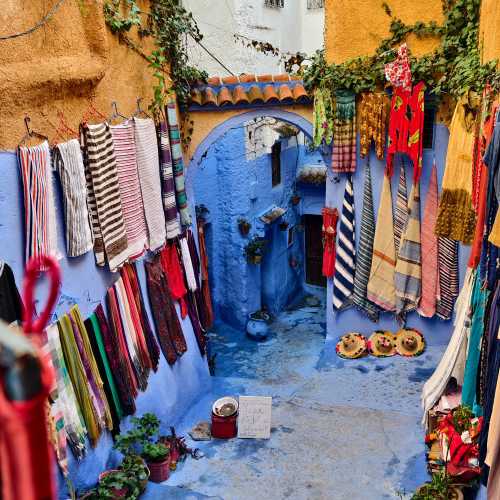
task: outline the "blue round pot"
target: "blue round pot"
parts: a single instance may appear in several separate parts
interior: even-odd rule
[[[266,339],[269,333],[269,324],[270,316],[266,314],[266,318],[253,318],[250,313],[246,326],[246,332],[249,337],[255,340],[262,340]]]

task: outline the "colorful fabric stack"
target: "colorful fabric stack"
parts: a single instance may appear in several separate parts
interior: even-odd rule
[[[334,133],[332,149],[332,168],[334,173],[351,173],[355,172],[357,159],[356,146],[356,96],[353,92],[345,90],[337,90],[335,94]]]
[[[351,175],[349,175],[346,180],[345,192],[340,223],[338,241],[335,262],[335,271],[333,281],[333,309],[340,310],[350,305],[350,299],[354,289],[354,279],[356,264],[355,229],[354,194]]]
[[[179,211],[182,226],[187,226],[191,225],[191,221],[185,189],[184,168],[181,143],[181,136],[178,124],[177,109],[176,101],[173,99],[166,105],[167,116],[170,142],[172,157],[177,207]]]

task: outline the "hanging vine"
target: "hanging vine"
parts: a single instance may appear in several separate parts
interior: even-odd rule
[[[120,40],[147,60],[156,81],[153,94],[153,102],[149,108],[156,116],[163,111],[171,89],[175,92],[181,105],[186,104],[189,98],[191,87],[195,82],[206,81],[208,74],[189,64],[188,56],[186,48],[188,37],[199,43],[203,37],[191,13],[182,6],[180,0],[150,0],[150,11],[141,10],[136,0],[106,0],[104,4],[104,12],[106,23],[114,34],[118,36]],[[133,41],[129,34],[135,26],[140,38],[153,37],[156,48],[149,54],[145,53],[141,44]]]
[[[384,65],[394,59],[395,49],[411,35],[421,38],[439,38],[440,42],[434,51],[419,58],[410,56],[411,70],[415,81],[424,81],[434,94],[448,94],[456,98],[470,91],[481,93],[488,80],[495,91],[500,89],[500,75],[497,71],[497,60],[482,64],[479,45],[480,0],[443,0],[444,23],[440,26],[435,22],[425,23],[419,21],[409,26],[394,15],[388,3],[383,1],[382,7],[391,19],[389,30],[391,35],[383,40],[372,56],[354,58],[343,63],[328,65],[323,51],[317,51],[304,75],[305,86],[310,90],[319,87],[327,87],[331,89],[344,88],[357,92],[372,91],[385,85]]]

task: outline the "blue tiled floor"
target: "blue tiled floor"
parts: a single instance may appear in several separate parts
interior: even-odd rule
[[[184,435],[197,422],[209,419],[212,402],[221,395],[273,395],[273,426],[271,440],[237,440],[189,443],[200,448],[206,456],[200,460],[187,459],[164,485],[149,485],[144,500],[173,498],[188,499],[208,498],[235,499],[297,499],[370,500],[408,498],[415,487],[426,480],[423,434],[421,426],[420,393],[423,382],[432,372],[442,353],[440,348],[431,348],[417,359],[389,358],[385,359],[367,358],[357,361],[340,360],[336,355],[334,343],[325,341],[325,306],[310,297],[294,308],[279,315],[273,322],[272,333],[266,342],[256,343],[246,338],[243,333],[220,324],[212,337],[212,346],[217,355],[216,375],[212,381],[212,389],[187,414],[178,429]]]

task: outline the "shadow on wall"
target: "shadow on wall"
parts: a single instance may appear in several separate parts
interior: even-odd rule
[[[265,118],[248,113],[241,116],[238,122],[228,123],[223,135],[215,133],[212,142],[206,141],[204,152],[195,154],[198,162],[192,161],[186,179],[194,195],[197,206],[203,205],[208,208],[207,247],[211,262],[210,276],[214,305],[218,318],[236,328],[244,328],[248,315],[264,307],[275,315],[302,293],[304,280],[304,233],[301,229],[301,217],[307,205],[309,212],[319,214],[324,203],[325,190],[321,187],[308,189],[306,199],[296,181],[297,169],[304,163],[323,163],[320,154],[308,152],[303,133],[287,136],[278,134],[262,139],[264,146],[255,148],[255,135],[259,134],[258,128]],[[245,248],[257,236],[267,241],[262,264],[247,263]],[[263,216],[280,207],[285,213],[271,221],[263,222]],[[251,225],[247,235],[240,230],[239,223],[243,220]],[[294,122],[294,114],[282,112],[288,120],[303,129],[302,124]],[[276,153],[272,154],[273,144],[280,144],[280,158],[276,160]],[[302,196],[299,204],[292,204],[292,196],[298,193]],[[245,125],[249,118],[258,120]],[[310,134],[310,123],[304,133]]]

